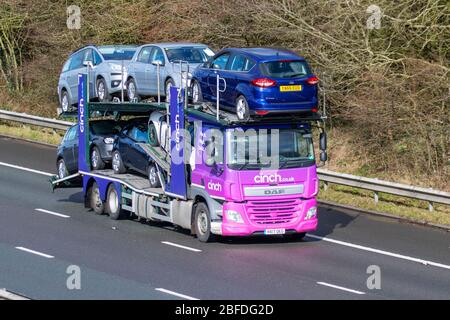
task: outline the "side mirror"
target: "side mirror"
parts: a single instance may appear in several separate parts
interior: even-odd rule
[[[320,150],[322,151],[326,151],[327,149],[327,134],[325,132],[321,132],[323,133],[320,133]]]
[[[165,64],[160,60],[156,60],[152,61],[152,64],[156,66],[159,66],[157,65],[162,66]]]
[[[205,164],[206,166],[211,167],[215,166],[216,163],[214,157],[208,157],[210,158],[206,159]]]
[[[84,60],[83,65],[90,68],[93,68],[94,66],[92,62],[93,61],[85,61]]]
[[[320,156],[320,160],[323,164],[324,163],[328,160],[327,153],[326,151],[321,151]]]

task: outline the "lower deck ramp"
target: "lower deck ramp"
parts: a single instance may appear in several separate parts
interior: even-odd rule
[[[160,147],[151,146],[150,144],[143,143],[139,143],[139,146],[148,154],[152,157],[159,166],[161,168],[168,174],[170,175],[170,165],[171,167],[170,160],[170,155],[164,150]]]
[[[107,178],[113,179],[124,184],[130,188],[137,192],[149,194],[154,195],[160,195],[164,193],[162,188],[151,188],[148,178],[141,176],[137,174],[128,174],[130,173],[122,174],[117,174],[112,170],[97,170],[92,172],[93,174]]]

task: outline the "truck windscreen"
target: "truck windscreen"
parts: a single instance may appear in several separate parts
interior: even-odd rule
[[[227,131],[227,142],[226,147],[227,163],[229,168],[235,170],[277,169],[311,166],[315,163],[313,146],[311,133],[302,129],[270,129],[248,130],[244,131],[237,129]]]

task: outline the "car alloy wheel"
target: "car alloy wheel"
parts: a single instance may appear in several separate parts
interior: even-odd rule
[[[149,171],[149,178],[151,185],[156,185],[158,180],[157,171],[156,173],[156,168],[153,166],[152,165]]]
[[[120,166],[120,162],[119,153],[117,152],[115,152],[112,161],[112,166],[114,171],[117,172],[119,171]]]
[[[244,98],[243,99],[242,97],[238,99],[237,104],[237,112],[236,110],[237,115],[240,120],[244,120],[246,117],[246,104]]]
[[[63,160],[60,160],[58,166],[58,177],[61,179],[66,177],[67,175],[67,170],[65,164]]]
[[[166,101],[169,102],[170,102],[170,90],[172,86],[172,82],[170,81],[168,81],[166,85]]]
[[[195,82],[192,88],[192,102],[194,103],[198,103],[199,101],[199,94],[200,90],[199,85],[197,82]]]
[[[92,157],[91,157],[92,162],[92,166],[93,168],[97,168],[98,167],[99,159],[99,155],[96,149],[95,148],[92,152]]]
[[[63,112],[67,112],[69,108],[69,103],[67,93],[64,92],[61,98],[61,107]]]
[[[99,100],[102,101],[105,99],[105,87],[103,81],[99,81],[97,87],[97,91]]]
[[[127,94],[130,101],[134,100],[136,97],[136,89],[135,85],[133,81],[130,81],[127,88],[128,90]]]

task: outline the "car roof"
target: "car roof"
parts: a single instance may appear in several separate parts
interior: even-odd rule
[[[138,45],[132,45],[134,44],[126,45],[121,45],[123,44],[117,45],[113,44],[109,45],[99,45],[89,44],[87,45],[76,49],[69,55],[72,55],[82,50],[89,48],[93,48],[97,49],[104,48],[116,47],[123,48],[138,48]]]
[[[181,42],[164,42],[160,43],[150,43],[142,45],[141,47],[148,46],[156,46],[164,48],[176,48],[185,46],[190,47],[209,47],[206,45],[201,43]]]
[[[255,47],[253,48],[226,48],[221,50],[221,52],[230,51],[228,52],[239,53],[244,54],[256,60],[261,61],[266,61],[282,59],[287,59],[304,60],[304,58],[296,53],[288,49],[282,48],[273,48]]]

